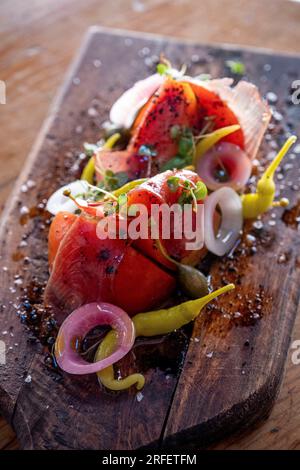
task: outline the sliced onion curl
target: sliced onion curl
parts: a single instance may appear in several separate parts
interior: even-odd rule
[[[146,103],[163,82],[165,77],[157,73],[135,83],[133,87],[124,92],[118,100],[113,105],[110,112],[110,118],[111,122],[119,126],[129,129],[132,125],[138,112]]]
[[[118,307],[108,303],[98,302],[94,302],[80,307],[71,313],[62,324],[57,337],[55,345],[55,354],[57,362],[60,368],[66,372],[80,375],[85,374],[96,373],[110,366],[124,357],[131,349],[134,343],[135,337],[135,329],[132,321],[125,311]],[[117,347],[114,353],[107,357],[94,363],[90,363],[84,360],[80,355],[76,346],[93,328],[103,325],[109,325],[117,331]]]
[[[211,193],[204,201],[204,229],[205,245],[209,251],[219,256],[222,256],[230,251],[239,237],[243,222],[241,200],[237,193],[231,188],[227,187],[223,187]],[[221,211],[221,224],[217,235],[215,235],[214,228],[214,215],[218,204]]]
[[[243,188],[251,175],[252,163],[244,151],[232,143],[222,142],[217,145],[203,155],[197,162],[197,172],[203,180],[207,187],[211,190],[215,190],[224,186],[228,186],[236,190]]]
[[[46,208],[51,214],[55,215],[60,212],[63,211],[74,213],[77,208],[76,204],[70,199],[64,195],[64,191],[69,190],[75,196],[86,192],[88,188],[86,182],[81,180],[77,180],[63,186],[59,189],[53,194],[49,198],[47,203]]]

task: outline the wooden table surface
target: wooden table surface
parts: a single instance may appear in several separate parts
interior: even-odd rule
[[[81,42],[86,29],[93,24],[150,32],[187,38],[206,43],[233,43],[268,48],[278,51],[300,52],[300,2],[285,0],[201,0],[116,0],[112,2],[103,0],[1,0],[0,11],[0,80],[5,80],[7,92],[7,105],[0,105],[0,211],[5,203],[48,110],[50,104],[58,88],[64,80],[65,73]],[[213,447],[221,449],[300,449],[300,367],[291,363],[291,350],[287,360],[285,376],[279,397],[269,419],[247,434],[234,436]],[[8,424],[0,416],[0,449],[18,449],[18,443]],[[300,318],[298,314],[292,340],[300,339]]]

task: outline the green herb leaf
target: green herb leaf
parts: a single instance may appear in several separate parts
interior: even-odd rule
[[[183,191],[180,196],[178,200],[178,204],[182,205],[187,204],[191,204],[193,200],[193,195],[192,197],[191,191]]]
[[[88,157],[92,157],[97,150],[98,150],[98,146],[97,145],[85,142],[83,145],[85,153]]]
[[[167,64],[161,63],[159,63],[156,68],[157,69],[157,73],[161,75],[165,75],[167,72],[169,68]]]
[[[244,75],[245,73],[245,65],[241,62],[237,60],[227,60],[226,62],[226,66],[230,69],[231,73],[238,75]]]
[[[192,132],[190,129],[186,128],[187,129],[183,129],[182,134],[179,141],[178,151],[179,155],[183,156],[184,157],[192,156],[194,148],[194,137]]]
[[[205,184],[201,181],[199,181],[196,183],[196,187],[193,191],[195,196],[197,200],[204,200],[207,195],[207,188]]]
[[[179,186],[180,178],[175,176],[172,176],[167,179],[167,184],[171,192],[176,192]]]
[[[110,201],[106,201],[103,207],[103,212],[105,216],[114,215],[112,214],[116,213],[117,208],[115,204],[114,206],[114,203]]]
[[[188,165],[189,163],[186,162],[185,158],[181,157],[179,155],[174,157],[164,164],[161,169],[162,173],[164,171],[175,169],[180,169]]]
[[[123,207],[127,205],[127,194],[120,194],[118,197],[117,207],[117,211],[120,213],[123,211],[121,210],[125,208]]]
[[[104,185],[107,190],[112,191],[116,190],[117,189],[127,183],[129,179],[128,174],[125,172],[118,172],[114,173],[114,172],[110,170],[106,170],[104,174]]]

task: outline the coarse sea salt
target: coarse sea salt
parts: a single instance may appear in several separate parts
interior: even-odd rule
[[[141,402],[143,400],[144,396],[141,392],[139,392],[136,394],[136,398],[138,402]]]
[[[273,92],[272,93],[271,91],[266,94],[266,99],[267,99],[269,103],[276,103],[278,99],[277,95]]]
[[[29,214],[29,210],[28,207],[24,206],[23,205],[20,209],[20,213],[21,215],[25,215]]]

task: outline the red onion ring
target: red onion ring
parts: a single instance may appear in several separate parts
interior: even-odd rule
[[[95,373],[102,370],[120,360],[129,352],[133,345],[135,338],[135,332],[134,325],[127,313],[118,307],[108,303],[98,302],[87,304],[82,306],[72,312],[63,323],[58,334],[55,345],[55,354],[57,362],[61,369],[71,374],[76,374],[80,375],[85,374]],[[82,339],[94,328],[101,325],[109,325],[117,331],[118,335],[118,342],[116,351],[108,357],[94,363],[90,363],[84,360],[76,350],[75,344],[77,340]]]
[[[223,187],[210,194],[204,201],[204,232],[205,244],[208,250],[217,255],[222,256],[229,251],[234,245],[240,234],[242,227],[243,221],[241,200],[237,193],[231,188],[227,187]],[[221,224],[217,236],[215,235],[214,228],[214,216],[217,204],[220,207],[222,214]]]
[[[236,145],[226,142],[221,142],[210,150],[200,158],[197,163],[197,172],[209,189],[214,190],[226,186],[230,187],[236,190],[243,188],[251,175],[252,163],[245,152]],[[219,182],[215,174],[215,170],[221,164],[224,166],[229,176],[229,180],[225,182]]]

